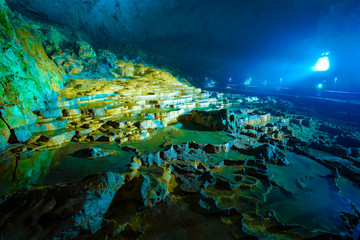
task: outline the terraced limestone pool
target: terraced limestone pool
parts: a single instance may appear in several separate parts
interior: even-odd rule
[[[165,146],[170,145],[175,145],[193,141],[199,144],[224,144],[235,138],[226,133],[222,131],[201,131],[197,129],[191,124],[178,123],[156,131],[149,137],[143,141],[139,142],[124,143],[120,146],[126,146],[131,147],[135,149],[140,153],[145,155],[146,154],[159,151],[165,149]]]
[[[5,161],[0,161],[0,168],[2,172],[0,176],[1,183],[0,190],[1,193],[6,193],[28,185],[49,185],[59,183],[78,181],[89,175],[102,173],[108,171],[119,173],[125,173],[130,172],[130,164],[135,154],[133,151],[124,151],[121,147],[129,146],[135,149],[141,154],[145,154],[162,150],[166,145],[186,143],[190,141],[194,141],[201,144],[203,143],[222,144],[234,139],[225,132],[199,131],[190,124],[178,124],[155,130],[151,136],[144,141],[132,142],[118,145],[116,142],[100,142],[96,141],[87,143],[76,143],[72,142],[66,143],[62,146],[53,150],[31,151],[27,150],[16,155],[2,156]],[[76,153],[82,150],[91,147],[99,148],[110,153],[109,155],[91,159]],[[7,156],[11,159],[9,162]]]

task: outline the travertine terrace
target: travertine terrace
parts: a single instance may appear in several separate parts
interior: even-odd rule
[[[0,239],[351,239],[359,236],[360,202],[360,152],[359,123],[349,124],[341,119],[327,119],[312,106],[301,99],[293,102],[285,97],[259,97],[202,90],[170,69],[161,68],[143,61],[140,57],[131,61],[104,49],[96,49],[86,41],[86,35],[69,28],[26,18],[9,10],[4,1],[0,0],[0,85]]]

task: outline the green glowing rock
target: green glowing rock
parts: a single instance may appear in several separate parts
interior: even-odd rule
[[[10,131],[4,121],[0,120],[0,150],[4,148],[7,144],[7,142],[10,136]]]
[[[16,23],[16,19],[9,20],[9,16],[13,15],[6,5],[4,1],[0,1],[0,47],[1,51],[0,58],[0,105],[4,107],[1,112],[4,120],[12,129],[23,126],[28,124],[36,119],[31,110],[37,108],[41,108],[46,100],[56,97],[56,91],[60,90],[60,86],[62,82],[62,74],[53,61],[48,58],[40,40],[34,37],[34,29],[29,25],[21,25]]]

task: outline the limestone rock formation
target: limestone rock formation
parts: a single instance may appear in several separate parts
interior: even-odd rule
[[[74,239],[85,233],[94,233],[102,226],[103,216],[106,212],[116,192],[123,184],[123,177],[118,174],[109,172],[101,175],[90,176],[80,182],[62,186],[61,185],[43,188],[36,188],[28,190],[24,189],[14,194],[2,197],[0,207],[1,211],[0,234],[2,238],[14,238],[23,239],[35,237],[39,239],[59,238],[68,239]],[[32,229],[38,229],[35,233]]]
[[[44,102],[56,97],[56,91],[59,91],[62,83],[63,76],[60,70],[56,67],[55,63],[48,58],[40,40],[36,36],[36,30],[34,31],[31,25],[22,24],[13,19],[17,18],[7,7],[4,0],[0,1],[1,27],[1,38],[0,43],[2,50],[0,57],[1,64],[0,77],[1,84],[0,93],[1,117],[10,129],[15,129],[33,123],[38,118],[31,112],[44,106]],[[24,141],[27,138],[19,140]]]
[[[6,146],[10,136],[10,131],[8,127],[4,121],[0,120],[0,148],[1,150]]]
[[[220,109],[222,110],[212,111],[202,111],[194,110],[191,114],[191,120],[192,122],[210,130],[217,131],[228,131],[233,132],[237,130],[239,126],[236,116],[232,113],[226,109]]]
[[[284,97],[261,97],[206,91],[193,86],[184,79],[167,70],[147,63],[138,55],[136,61],[130,61],[117,52],[98,48],[76,30],[28,18],[11,12],[1,0],[1,15],[0,104],[0,239],[196,239],[200,236],[205,239],[279,239],[356,238],[360,228],[358,184],[360,180],[359,137],[360,123],[347,124],[336,118],[327,120],[302,99],[288,99]],[[67,6],[66,0],[58,6]],[[93,1],[101,5],[105,1]]]
[[[90,148],[82,149],[74,153],[75,156],[82,157],[86,157],[91,159],[101,157],[107,156],[108,155],[112,153],[108,151],[104,151],[100,148],[92,147],[88,147]]]
[[[276,146],[269,144],[265,144],[260,146],[259,147],[241,150],[240,151],[250,155],[253,155],[259,158],[259,159],[263,159],[265,162],[277,164],[281,165],[285,165],[289,164],[289,163],[285,156],[280,149]]]

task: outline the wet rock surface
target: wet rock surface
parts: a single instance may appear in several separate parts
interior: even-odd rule
[[[80,157],[93,158],[103,157],[108,155],[112,153],[108,151],[104,151],[100,148],[93,147],[89,147],[89,148],[79,150],[74,153],[74,156]]]
[[[298,111],[297,105],[281,98],[259,97],[203,91],[175,77],[169,72],[143,63],[126,61],[107,50],[96,50],[82,38],[69,37],[60,27],[34,22],[19,26],[14,14],[12,22],[7,18],[0,19],[7,38],[15,42],[6,46],[24,55],[29,61],[22,62],[39,81],[37,87],[45,89],[43,93],[20,91],[18,86],[5,88],[15,93],[2,95],[0,130],[0,238],[9,239],[244,239],[355,239],[359,237],[360,181],[359,137],[360,125],[350,125],[340,119],[328,120],[314,114],[315,110]],[[44,75],[55,67],[54,75],[48,86],[43,86]],[[28,75],[20,71],[12,81],[27,81]],[[29,39],[34,41],[36,53],[28,47]],[[32,29],[14,31],[11,25]],[[2,13],[11,14],[2,3]],[[21,58],[13,56],[16,63]],[[15,38],[21,39],[21,47]],[[6,68],[5,74],[13,70]],[[16,97],[22,101],[13,101]]]
[[[2,238],[17,239],[24,239],[31,238],[46,239],[53,238],[74,239],[85,233],[94,233],[102,226],[103,216],[106,212],[115,194],[124,183],[123,177],[119,174],[109,172],[104,174],[95,176],[90,176],[80,182],[69,184],[65,186],[54,186],[42,188],[36,188],[29,190],[24,189],[12,194],[1,197],[0,211],[3,216],[0,224],[1,234]],[[37,229],[36,233],[33,229]]]

